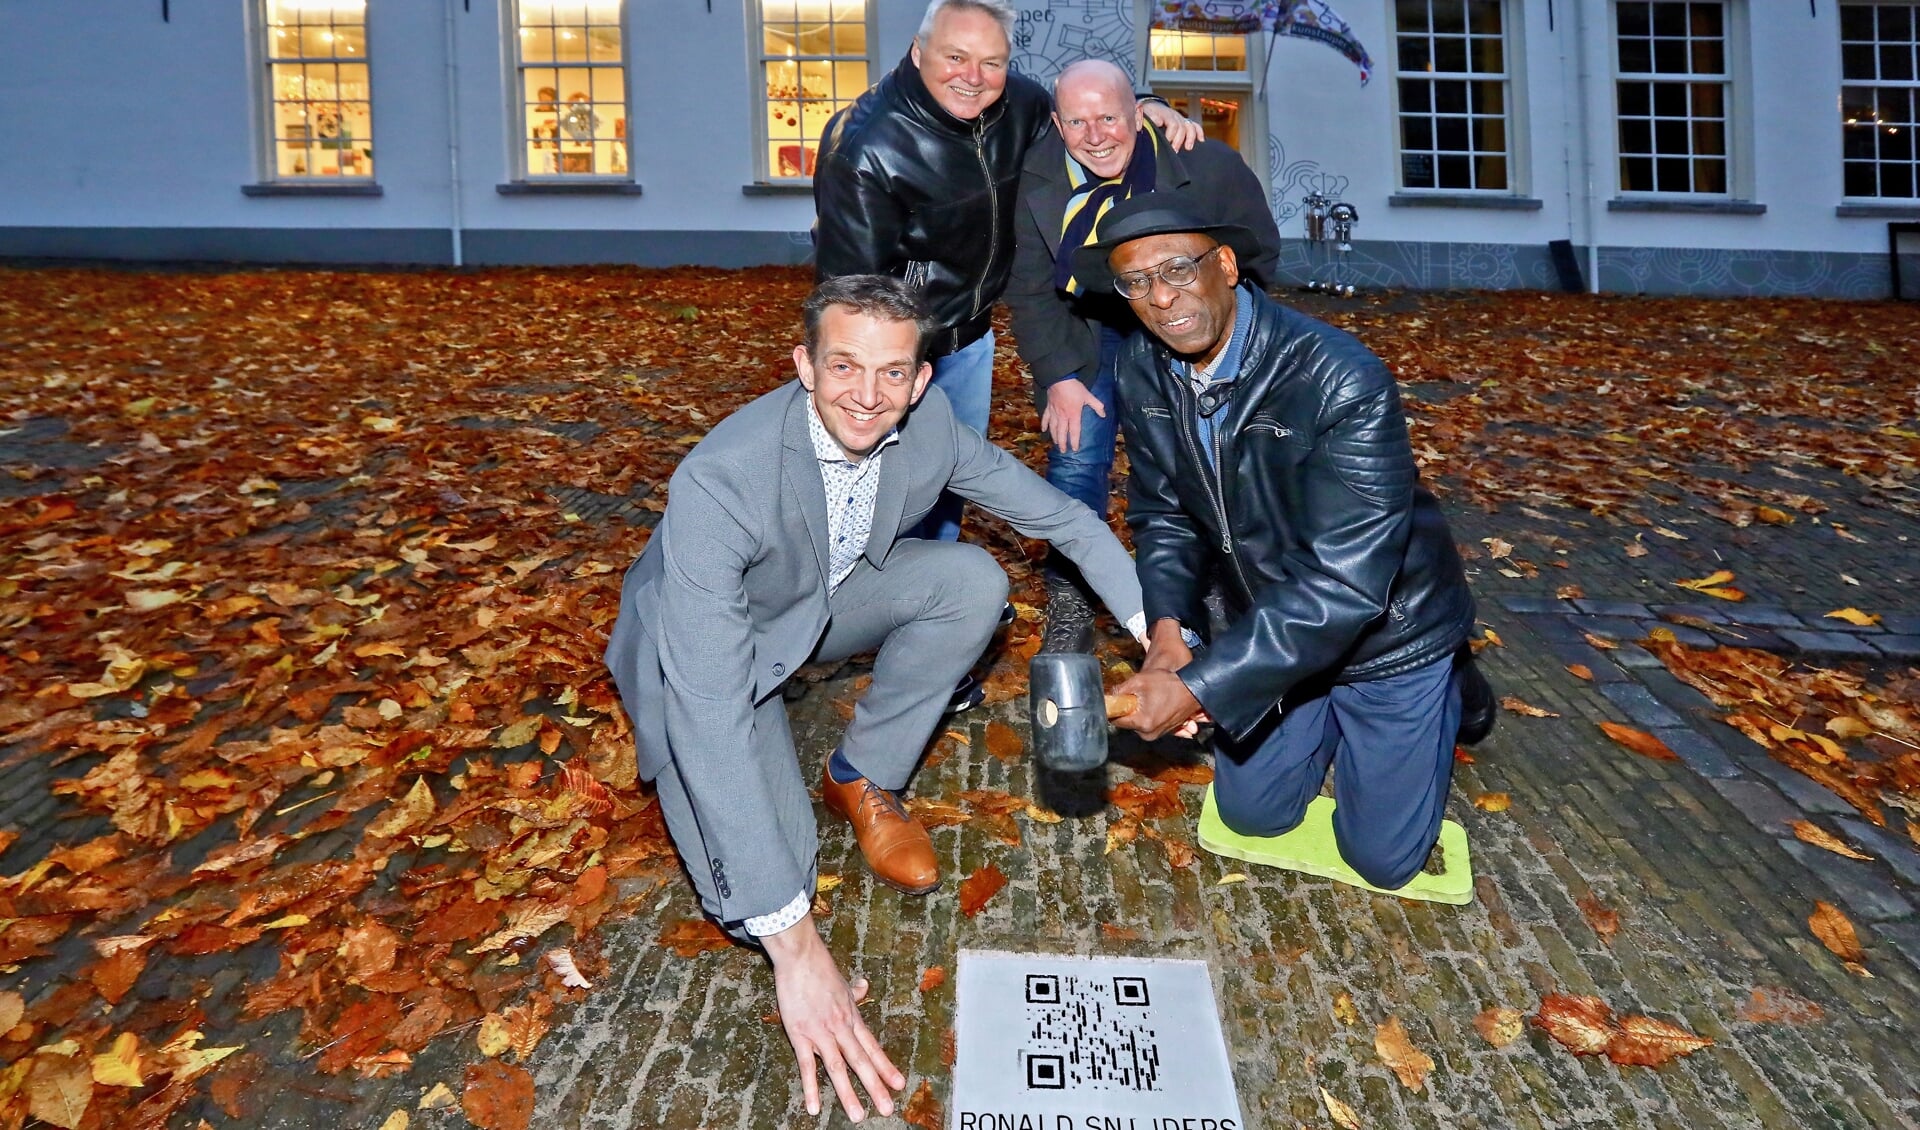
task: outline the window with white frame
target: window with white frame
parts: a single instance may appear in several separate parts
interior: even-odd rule
[[[267,68],[268,120],[271,137],[271,175],[279,181],[322,177],[369,181],[373,178],[373,138],[366,24],[366,0],[263,0],[264,61]]]
[[[1620,190],[1624,193],[1729,195],[1730,191],[1730,147],[1733,86],[1729,63],[1728,6],[1720,0],[1621,0],[1616,6],[1617,117]]]
[[[514,67],[525,177],[531,179],[629,177],[627,91],[621,0],[517,0]]]
[[[1841,111],[1843,136],[1844,192],[1847,197],[1907,200],[1920,199],[1920,147],[1916,147],[1915,131],[1920,129],[1920,4],[1910,2],[1848,3],[1840,5],[1842,69]]]
[[[1511,98],[1505,19],[1502,0],[1396,0],[1396,53],[1401,185],[1408,190],[1487,191],[1512,191],[1509,113]]]
[[[1167,101],[1176,112],[1200,122],[1207,138],[1223,142],[1240,153],[1256,173],[1265,172],[1264,131],[1255,124],[1256,104],[1253,94],[1253,77],[1257,63],[1256,35],[1154,28],[1150,31],[1148,49],[1150,91]]]
[[[865,91],[869,84],[869,3],[865,0],[755,0],[760,22],[760,91],[762,138],[760,174],[765,181],[803,179],[812,177],[819,139],[830,117]]]

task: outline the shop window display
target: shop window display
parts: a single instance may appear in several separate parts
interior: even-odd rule
[[[334,177],[371,181],[373,174],[373,137],[365,12],[367,0],[265,0],[265,56],[268,68],[274,173],[279,180]]]
[[[620,0],[522,0],[517,9],[517,61],[525,150],[525,173],[528,178],[628,176],[626,74]]]
[[[833,114],[859,96],[869,86],[868,7],[866,0],[761,0],[761,92],[765,131],[764,176],[771,181],[812,177],[820,134]]]

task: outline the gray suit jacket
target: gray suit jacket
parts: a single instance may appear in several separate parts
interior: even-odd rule
[[[606,659],[635,730],[640,773],[651,780],[670,760],[686,787],[703,843],[676,842],[690,870],[729,876],[718,892],[723,922],[776,911],[806,885],[810,860],[793,860],[773,830],[781,814],[762,782],[768,772],[793,771],[759,764],[771,752],[753,742],[753,715],[813,653],[828,623],[828,556],[825,491],[806,423],[806,392],[797,380],[742,407],[714,428],[682,461],[671,479],[669,505],[649,544],[627,575]],[[1009,521],[1024,536],[1047,539],[1075,561],[1110,609],[1124,620],[1143,608],[1131,559],[1100,518],[954,418],[945,394],[931,387],[900,428],[900,441],[886,449],[865,560],[884,572],[890,548],[949,489]],[[794,757],[789,738],[779,756]]]

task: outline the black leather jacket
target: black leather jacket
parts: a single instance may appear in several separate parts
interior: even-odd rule
[[[929,345],[929,356],[938,357],[968,345],[990,329],[990,309],[1004,291],[1012,264],[1014,205],[1023,161],[1030,145],[1050,131],[1051,99],[1043,87],[1020,74],[1009,74],[1003,94],[973,122],[956,118],[937,104],[908,56],[892,72],[833,117],[824,129],[814,175],[816,280],[857,273],[887,274],[921,284],[941,331]]]
[[[1179,674],[1217,724],[1242,738],[1294,687],[1316,675],[1347,683],[1390,677],[1451,654],[1467,637],[1475,613],[1456,547],[1433,496],[1420,487],[1395,380],[1380,360],[1350,335],[1256,294],[1238,382],[1214,418],[1218,474],[1200,451],[1195,394],[1164,345],[1144,332],[1131,337],[1117,363],[1130,468],[1128,513],[1149,623],[1172,616],[1193,627],[1207,624],[1202,598],[1216,569],[1230,605],[1230,623]]]

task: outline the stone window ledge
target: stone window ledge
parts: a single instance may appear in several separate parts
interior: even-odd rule
[[[1907,219],[1920,220],[1920,201],[1910,205],[1890,204],[1847,203],[1836,206],[1835,215],[1839,217],[1859,217],[1893,219]]]
[[[1609,212],[1718,214],[1727,215],[1762,215],[1768,210],[1764,203],[1738,200],[1699,200],[1616,198],[1606,202]]]
[[[524,181],[496,184],[496,193],[505,196],[530,196],[545,195],[562,196],[585,195],[608,195],[641,196],[643,190],[640,184],[630,181],[591,181],[569,182]]]
[[[809,183],[783,182],[758,182],[741,186],[742,194],[749,197],[774,196],[813,196],[813,186]]]
[[[340,183],[274,182],[241,185],[241,192],[248,197],[378,197],[384,194],[383,187],[374,183]]]
[[[1522,211],[1538,211],[1543,207],[1541,199],[1512,195],[1476,193],[1397,193],[1388,197],[1388,205],[1393,207],[1453,208]]]

